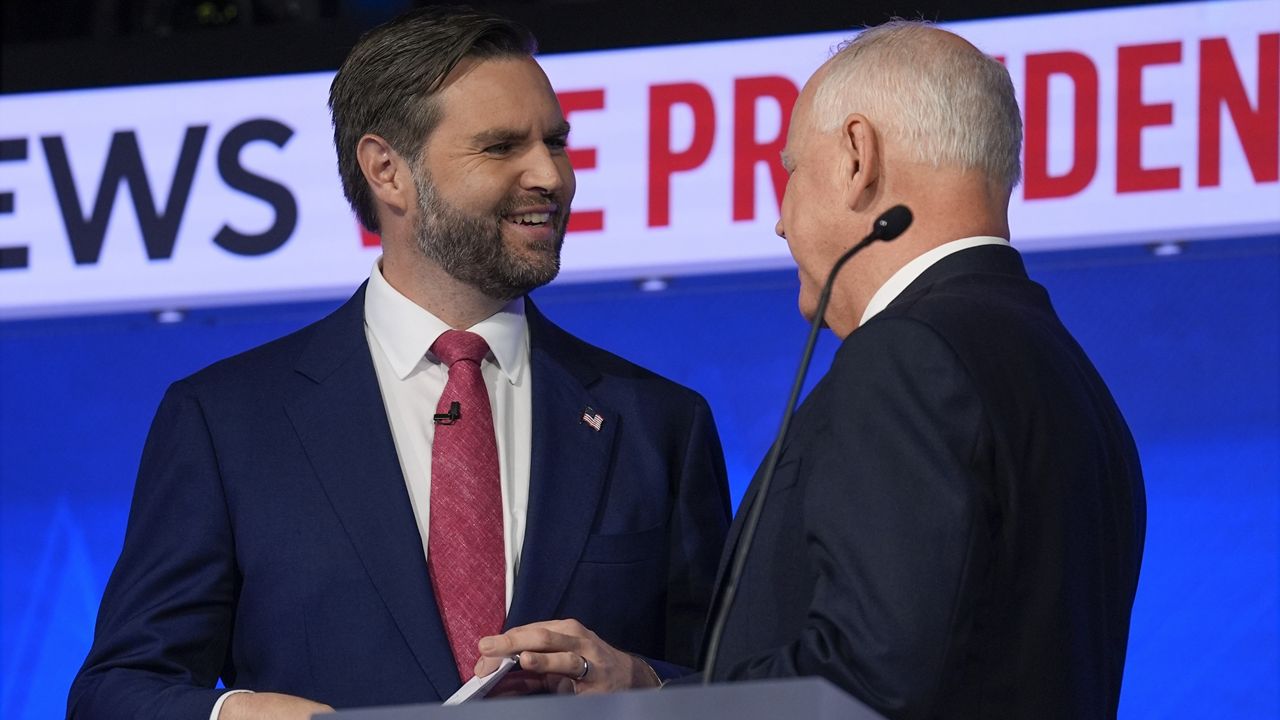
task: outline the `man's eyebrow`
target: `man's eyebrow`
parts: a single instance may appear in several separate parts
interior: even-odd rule
[[[476,145],[485,146],[497,144],[517,142],[522,140],[527,136],[524,131],[511,128],[492,128],[480,132],[473,136],[473,141]]]
[[[527,136],[525,131],[512,128],[492,128],[480,132],[473,136],[473,142],[479,146],[484,146],[507,143],[514,143],[524,141]],[[550,128],[546,135],[548,137],[567,137],[571,127],[567,121],[563,121]]]
[[[793,156],[785,149],[780,152],[781,163],[784,169],[791,172],[794,168]]]

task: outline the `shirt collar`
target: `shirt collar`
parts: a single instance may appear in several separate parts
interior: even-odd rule
[[[387,282],[380,271],[381,257],[373,266],[366,291],[365,321],[374,339],[384,351],[397,377],[402,380],[408,377],[425,358],[430,362],[439,362],[428,350],[438,337],[451,328],[448,324],[403,295]],[[519,385],[528,360],[527,330],[524,297],[512,300],[495,314],[466,329],[486,339],[493,360],[512,385]]]
[[[918,256],[894,273],[873,295],[860,321],[859,326],[866,324],[872,317],[882,311],[900,295],[909,285],[929,268],[947,256],[963,250],[984,245],[1011,244],[1007,239],[991,236],[975,236],[945,243]]]

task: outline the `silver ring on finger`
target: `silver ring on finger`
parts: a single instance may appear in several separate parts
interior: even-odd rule
[[[590,663],[585,657],[580,655],[580,658],[582,662],[582,667],[581,671],[574,679],[575,682],[582,681],[586,679],[590,671],[591,667]]]

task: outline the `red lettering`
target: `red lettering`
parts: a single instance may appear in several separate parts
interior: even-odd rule
[[[380,235],[372,232],[367,229],[357,222],[359,228],[362,247],[378,247],[381,243]]]
[[[1182,50],[1180,41],[1164,43],[1122,47],[1118,49],[1117,156],[1116,183],[1117,192],[1137,192],[1178,188],[1180,184],[1180,167],[1145,168],[1141,165],[1143,128],[1172,124],[1173,111],[1171,103],[1144,104],[1142,100],[1142,74],[1145,67],[1152,65],[1181,63]]]
[[[1098,158],[1098,74],[1095,64],[1086,56],[1076,52],[1055,52],[1028,55],[1026,59],[1025,148],[1024,197],[1029,200],[1072,196],[1080,192],[1091,183],[1096,173]],[[1071,165],[1065,173],[1051,176],[1048,167],[1048,149],[1049,80],[1054,74],[1069,77],[1074,88],[1073,152]]]
[[[557,94],[564,117],[568,120],[573,113],[581,111],[601,110],[605,108],[604,89],[589,90],[565,92]],[[567,228],[567,232],[586,232],[604,230],[604,212],[600,209],[583,210],[574,209],[571,214]],[[569,147],[568,156],[575,171],[593,169],[598,166],[596,148],[583,148]]]
[[[779,209],[788,177],[781,163],[780,154],[785,145],[791,110],[797,99],[799,91],[795,84],[787,78],[778,75],[735,79],[734,102],[733,202],[733,220],[754,220],[756,191],[755,170],[757,165],[763,161],[769,170]],[[758,102],[766,97],[777,103],[780,109],[781,121],[778,134],[771,139],[761,142],[756,139],[756,110]]]
[[[1198,155],[1198,183],[1200,187],[1220,185],[1221,157],[1221,109],[1224,104],[1233,122],[1255,182],[1276,182],[1280,177],[1280,33],[1259,35],[1258,68],[1258,100],[1256,109],[1250,106],[1243,82],[1225,38],[1203,39],[1200,44],[1199,118]]]
[[[651,86],[649,96],[648,224],[651,228],[670,225],[670,181],[673,174],[698,168],[709,157],[713,142],[715,129],[714,105],[709,91],[702,85],[695,83],[678,83]],[[694,119],[692,140],[686,149],[678,151],[670,147],[671,139],[671,110],[677,105],[685,105],[692,110]]]

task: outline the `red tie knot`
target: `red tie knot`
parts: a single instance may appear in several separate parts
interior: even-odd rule
[[[484,338],[477,334],[459,330],[448,330],[439,336],[430,348],[432,352],[451,368],[458,360],[469,360],[479,365],[481,360],[489,353],[489,347]]]

